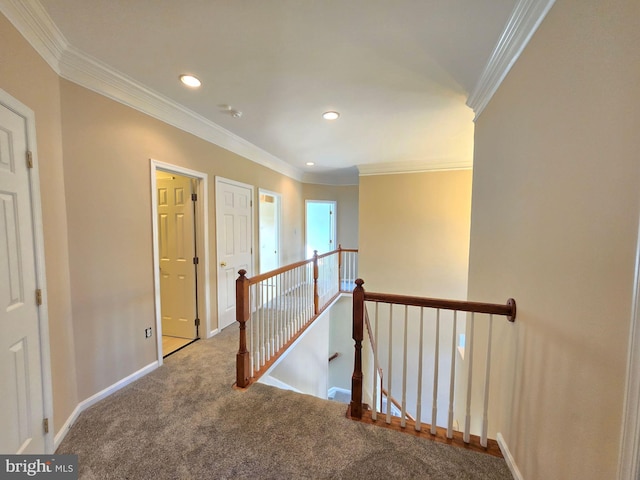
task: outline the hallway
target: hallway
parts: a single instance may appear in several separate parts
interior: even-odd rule
[[[55,453],[62,454],[78,454],[80,479],[101,479],[268,479],[359,479],[417,478],[424,479],[512,479],[504,460],[352,421],[345,418],[345,405],[256,383],[245,391],[233,390],[235,353],[237,349],[237,327],[231,326],[213,338],[197,342],[167,358],[163,366],[83,412]]]

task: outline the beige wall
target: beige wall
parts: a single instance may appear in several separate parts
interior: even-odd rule
[[[71,309],[67,236],[67,220],[64,189],[62,150],[60,123],[60,87],[58,77],[4,17],[0,16],[0,87],[35,112],[35,117],[44,234],[49,324],[51,348],[51,364],[53,389],[54,427],[58,430],[78,404]]]
[[[155,340],[143,338],[144,327],[155,326],[152,256],[151,205],[149,158],[209,174],[210,272],[217,272],[215,232],[215,175],[254,185],[257,200],[258,187],[281,193],[284,213],[283,232],[285,263],[300,259],[302,248],[301,184],[241,157],[69,82],[61,81],[66,196],[68,212],[71,278],[79,396],[83,399],[154,361],[157,357]],[[211,291],[213,328],[217,326],[216,281],[213,273]]]
[[[640,1],[558,0],[476,124],[469,286],[469,299],[500,302],[513,295],[518,303],[517,323],[497,329],[501,347],[496,353],[499,376],[492,395],[501,405],[491,412],[525,479],[615,479],[618,458],[639,212],[640,88]]]
[[[372,291],[446,298],[462,299],[466,298],[471,198],[471,186],[472,174],[470,170],[409,174],[360,176],[360,218],[359,222],[360,264],[359,276],[365,280],[365,288]]]
[[[349,186],[335,186],[311,184],[303,184],[303,188],[302,192],[304,200],[313,200],[336,201],[337,219],[337,242],[344,248],[358,248],[358,212],[359,206],[358,202],[359,188],[357,185]],[[305,216],[303,200],[302,207],[302,215]]]

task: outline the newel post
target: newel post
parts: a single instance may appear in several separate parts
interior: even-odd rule
[[[246,270],[243,269],[238,272],[240,276],[236,279],[236,319],[239,323],[239,349],[236,359],[236,382],[238,387],[243,388],[249,386],[250,374],[250,354],[247,348],[246,327],[246,323],[249,319],[250,315],[249,298],[249,279],[246,278]]]
[[[314,294],[314,313],[316,316],[319,312],[319,302],[318,281],[319,275],[318,258],[318,254],[317,250],[314,250],[313,261],[313,272]]]
[[[351,417],[358,418],[362,418],[363,408],[362,398],[363,384],[362,359],[362,345],[364,329],[364,296],[365,292],[363,287],[364,281],[360,279],[355,280],[356,286],[353,292],[353,335],[355,352],[354,353],[354,369],[352,377],[352,381],[350,411]]]

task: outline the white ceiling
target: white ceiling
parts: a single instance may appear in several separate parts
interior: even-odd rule
[[[471,166],[473,149],[473,112],[466,104],[514,9],[514,0],[39,0],[70,46],[100,61],[113,70],[196,113],[285,162],[310,179],[333,173],[357,181],[357,171],[404,171]],[[186,88],[177,80],[181,73],[194,73],[204,84],[198,91]],[[320,117],[325,110],[339,110],[341,118],[331,123]],[[244,113],[235,119],[219,106],[227,104]],[[304,165],[309,161],[315,162],[314,168]]]

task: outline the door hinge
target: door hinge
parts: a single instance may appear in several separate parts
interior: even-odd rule
[[[195,326],[199,327],[200,325],[200,320],[201,319],[197,318],[195,320]]]
[[[43,425],[44,433],[49,433],[49,420],[48,418],[44,418],[43,421]]]
[[[191,196],[191,200],[195,202],[196,200],[197,202],[197,193],[192,193]]]
[[[254,201],[250,200],[250,207],[253,207],[253,202]]]
[[[193,259],[193,263],[194,265],[198,265],[199,263],[199,259],[198,257],[194,257]]]
[[[27,167],[29,168],[33,168],[33,159],[32,152],[30,151],[26,151],[26,159]]]
[[[40,306],[43,303],[42,298],[42,290],[40,289],[36,289],[35,296],[36,294],[36,305]]]

